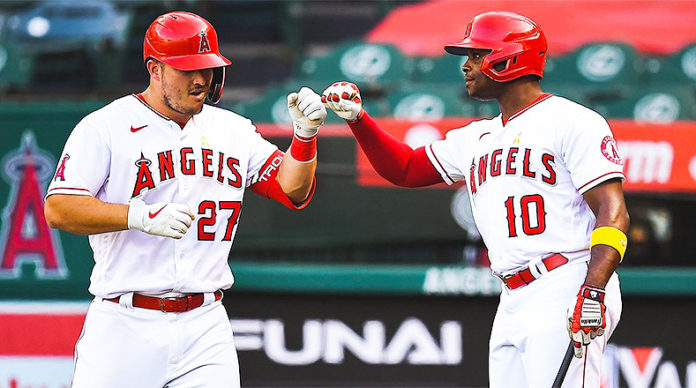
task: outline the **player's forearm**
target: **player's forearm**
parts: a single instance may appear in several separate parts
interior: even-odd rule
[[[292,158],[288,152],[281,163],[278,173],[277,179],[284,193],[296,204],[302,203],[308,196],[311,190],[317,164],[316,159],[310,162],[300,162]]]
[[[106,203],[90,196],[70,195],[62,195],[58,194],[49,196],[45,201],[44,212],[47,222],[50,227],[81,235],[96,234],[124,230],[128,229],[128,205]]]
[[[403,185],[409,164],[413,151],[411,147],[395,138],[390,134],[385,131],[365,112],[358,122],[348,122],[349,126],[360,146],[377,172],[383,177],[396,185]]]
[[[608,227],[617,229],[625,234],[628,230],[630,222],[629,214],[626,209],[620,182],[608,182],[599,186],[595,189],[590,190],[585,196],[596,215],[595,229],[602,227]],[[591,258],[585,283],[597,287],[604,288],[609,279],[618,266],[621,261],[621,256],[618,250],[611,246],[603,244],[598,244],[591,247]]]

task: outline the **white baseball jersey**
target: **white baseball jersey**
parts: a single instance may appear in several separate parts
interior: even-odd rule
[[[276,146],[261,137],[251,121],[232,112],[207,105],[182,128],[175,122],[160,114],[134,94],[119,99],[87,116],[75,127],[66,143],[56,175],[48,188],[47,196],[55,194],[90,195],[109,203],[127,204],[132,197],[138,197],[147,203],[168,202],[189,204],[196,217],[188,232],[179,240],[146,234],[136,229],[88,236],[95,260],[89,290],[93,295],[109,298],[128,292],[159,294],[172,291],[185,293],[206,292],[229,288],[234,280],[227,261],[239,218],[245,188],[255,182],[263,165],[272,157],[279,158]]]
[[[589,260],[590,235],[595,225],[594,215],[582,196],[584,192],[611,178],[623,178],[623,163],[617,151],[615,141],[606,120],[593,111],[561,97],[545,94],[503,123],[502,116],[474,122],[464,127],[450,131],[445,138],[426,147],[426,153],[447,184],[466,179],[475,222],[488,249],[492,270],[499,274],[506,274],[527,266],[529,262],[554,253],[560,253],[572,260]]]

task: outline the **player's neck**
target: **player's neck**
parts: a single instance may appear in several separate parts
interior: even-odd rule
[[[505,91],[497,99],[504,123],[507,122],[508,119],[523,109],[535,100],[539,98],[544,93],[538,81],[536,80],[519,79],[515,81],[509,82],[506,86]]]
[[[164,102],[163,97],[155,95],[156,93],[151,89],[149,88],[141,93],[141,95],[145,101],[150,107],[154,109],[162,115],[166,117],[175,122],[183,129],[186,124],[192,116],[179,113],[168,107]]]

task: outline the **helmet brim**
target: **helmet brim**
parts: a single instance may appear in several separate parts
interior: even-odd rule
[[[467,50],[470,49],[482,49],[493,50],[496,45],[490,42],[486,42],[474,39],[466,38],[460,42],[451,44],[445,46],[444,49],[447,53],[455,55],[464,56],[468,55]]]
[[[230,65],[231,61],[221,55],[210,53],[210,54],[179,56],[169,57],[160,61],[179,70],[185,71],[198,70],[202,69],[222,67]]]

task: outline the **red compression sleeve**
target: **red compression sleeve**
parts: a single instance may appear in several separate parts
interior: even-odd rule
[[[250,186],[253,192],[263,197],[272,199],[293,210],[299,210],[303,209],[308,205],[312,198],[316,188],[316,178],[313,179],[312,186],[306,199],[301,204],[296,204],[283,192],[282,188],[276,178],[284,153],[277,149],[267,160],[260,170],[258,181]]]
[[[356,121],[348,123],[356,139],[372,165],[381,176],[397,186],[410,187],[422,187],[444,182],[442,178],[428,158],[424,147],[420,147],[414,150],[409,146],[395,138],[381,128],[364,110],[362,116]]]

